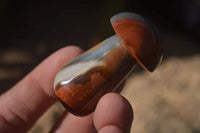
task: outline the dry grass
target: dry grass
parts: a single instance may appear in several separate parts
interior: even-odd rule
[[[171,132],[182,133],[196,133],[200,132],[200,96],[199,98],[200,90],[200,56],[194,56],[192,57],[184,58],[180,59],[176,58],[170,58],[165,61],[156,71],[152,73],[144,72],[140,74],[134,75],[129,79],[123,92],[122,93],[131,103],[134,109],[135,114],[135,118],[132,129],[132,132],[139,133],[143,133],[147,132],[152,133],[167,133]]]

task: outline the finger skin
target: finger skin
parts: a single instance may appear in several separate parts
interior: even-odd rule
[[[110,94],[106,94],[99,102],[96,108],[96,110],[94,114],[94,123],[95,127],[99,133],[113,132],[114,133],[126,133],[130,132],[131,125],[133,120],[133,111],[131,106],[129,102],[122,96],[118,94],[114,93],[108,93]]]
[[[126,133],[130,132],[131,125],[133,120],[133,111],[131,106],[129,102],[122,96],[116,93],[108,93],[101,98],[97,105],[96,109],[94,113],[84,117],[78,117],[68,113],[64,116],[55,128],[53,128],[52,132],[56,132],[63,133],[67,132],[82,133],[96,132],[101,133]]]
[[[101,128],[101,130],[98,131],[98,133],[127,133],[118,127],[114,125],[108,125],[108,126],[104,126],[103,128]],[[128,133],[128,132],[127,132]]]
[[[95,131],[95,129],[93,125],[93,114],[88,115],[83,117],[76,116],[70,113],[66,113],[63,117],[52,130],[51,133],[56,133],[54,132],[61,133],[90,133]]]
[[[79,48],[74,46],[70,46],[62,49],[56,52],[50,56],[45,60],[22,80],[12,88],[0,97],[0,126],[1,132],[26,132],[38,118],[38,117],[42,115],[46,109],[56,101],[56,97],[54,93],[53,86],[54,77],[59,70],[67,63],[82,53],[82,50]]]

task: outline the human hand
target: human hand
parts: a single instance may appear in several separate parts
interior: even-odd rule
[[[69,46],[58,51],[53,54],[45,60],[39,65],[23,79],[12,88],[1,96],[0,97],[0,133],[23,132],[27,132],[36,121],[51,105],[57,101],[53,88],[53,84],[54,78],[56,74],[66,63],[70,61],[74,58],[81,54],[82,51],[79,47]],[[52,132],[57,132],[84,133],[92,132],[107,133],[126,133],[130,131],[131,126],[133,118],[133,113],[132,108],[130,104],[125,98],[118,94],[114,93],[109,93],[102,97],[98,103],[95,112],[87,116],[83,117],[78,117],[66,112],[66,113],[60,121],[56,126],[52,128]]]

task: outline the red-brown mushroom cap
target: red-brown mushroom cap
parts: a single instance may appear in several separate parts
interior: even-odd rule
[[[116,15],[111,18],[111,22],[114,29],[116,33],[122,42],[129,52],[138,62],[141,65],[145,68],[150,71],[153,71],[159,63],[160,61],[161,56],[161,52],[159,44],[159,39],[157,32],[150,22],[148,20],[141,16],[137,14],[125,12],[126,13],[121,13]]]

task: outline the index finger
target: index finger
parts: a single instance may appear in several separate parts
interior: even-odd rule
[[[56,99],[53,88],[53,84],[54,78],[56,74],[63,66],[74,58],[78,56],[83,51],[79,48],[74,46],[70,46],[60,50],[56,52],[50,56],[45,60],[22,80],[7,92],[0,97],[0,128],[2,132],[10,132],[14,131],[23,132],[27,130],[37,119],[40,116],[44,113],[46,109],[56,101]]]

